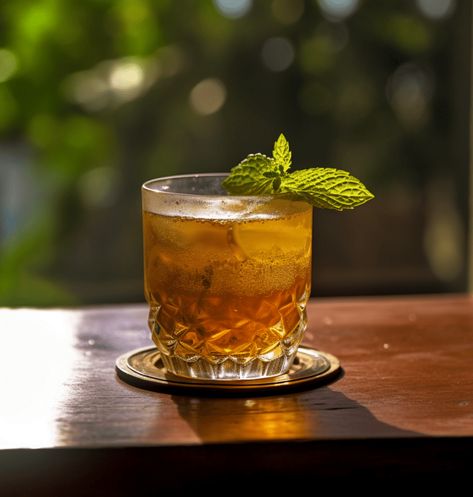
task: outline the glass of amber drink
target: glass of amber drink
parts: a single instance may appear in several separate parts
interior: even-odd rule
[[[178,176],[150,180],[142,186],[145,297],[149,305],[149,326],[152,338],[160,353],[164,366],[168,372],[176,375],[207,380],[239,380],[269,377],[287,373],[293,361],[307,325],[306,304],[310,294],[311,274],[312,206],[302,201],[289,200],[280,196],[228,196],[221,184],[227,174],[199,174]]]

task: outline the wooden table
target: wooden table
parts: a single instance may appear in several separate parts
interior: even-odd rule
[[[236,494],[250,488],[292,490],[309,486],[316,492],[324,482],[336,489],[346,481],[368,488],[389,484],[389,489],[413,480],[448,484],[449,488],[468,480],[473,466],[473,298],[463,295],[311,300],[309,307],[309,326],[304,343],[339,357],[344,374],[329,384],[305,390],[261,396],[218,397],[152,392],[127,385],[115,375],[115,359],[127,351],[151,344],[146,326],[146,307],[142,305],[109,306],[74,309],[0,309],[0,496],[135,495],[147,490],[151,496],[170,490],[179,493],[219,488],[226,481]]]

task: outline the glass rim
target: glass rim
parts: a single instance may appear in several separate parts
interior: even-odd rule
[[[283,195],[274,194],[260,195],[229,195],[206,193],[189,193],[170,191],[156,190],[150,187],[150,184],[158,182],[162,182],[179,179],[184,179],[204,177],[206,178],[217,177],[226,177],[231,173],[217,172],[213,172],[209,173],[191,173],[159,177],[147,180],[142,185],[142,190],[151,194],[170,196],[183,196],[190,199],[193,197],[198,198],[208,197],[216,200],[221,199],[243,200],[247,201],[251,199],[258,199],[261,201],[266,201],[272,199],[282,198]]]

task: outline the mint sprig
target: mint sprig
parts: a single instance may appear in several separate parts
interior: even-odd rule
[[[291,165],[292,161],[292,154],[289,148],[289,144],[283,134],[281,134],[277,140],[274,145],[273,152],[273,158],[276,163],[279,167],[280,172],[282,174],[288,171]]]
[[[373,194],[367,189],[363,183],[348,172],[341,169],[318,167],[289,172],[292,161],[292,154],[286,139],[282,133],[274,144],[273,157],[268,157],[262,154],[251,154],[236,166],[232,168],[230,174],[222,184],[230,194],[239,195],[267,195],[278,194],[296,200],[302,200],[311,203],[314,207],[339,210],[352,209],[374,198]]]
[[[237,195],[249,195],[272,194],[278,190],[279,185],[273,185],[273,181],[277,179],[280,174],[277,165],[273,159],[259,153],[249,155],[239,164],[232,169],[230,174],[223,183],[223,185],[229,193]]]

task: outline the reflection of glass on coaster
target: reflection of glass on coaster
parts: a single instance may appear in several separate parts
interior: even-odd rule
[[[159,351],[154,347],[147,347],[131,351],[120,356],[116,362],[116,372],[120,378],[131,385],[146,389],[167,391],[172,390],[183,390],[231,393],[265,392],[284,389],[293,389],[324,384],[333,379],[341,372],[340,361],[333,355],[307,347],[301,346],[298,350],[296,357],[288,373],[272,377],[242,380],[205,380],[194,378],[181,377],[167,372],[162,362]]]

